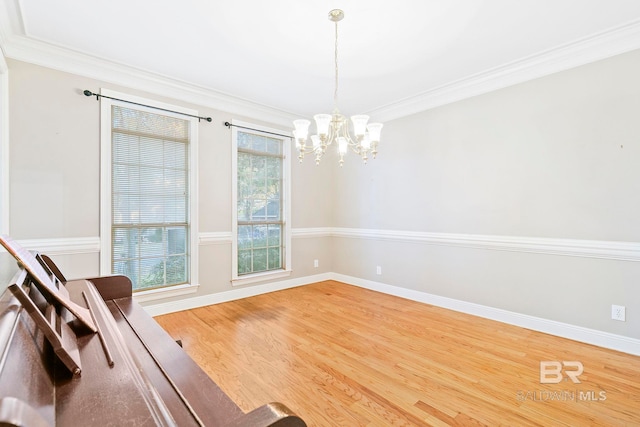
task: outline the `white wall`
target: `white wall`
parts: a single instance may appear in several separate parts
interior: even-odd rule
[[[200,252],[199,275],[201,285],[196,297],[231,290],[231,131],[222,124],[235,118],[258,124],[273,125],[229,113],[112,84],[19,61],[9,60],[10,80],[11,142],[10,201],[12,238],[25,242],[30,247],[50,254],[69,278],[97,276],[99,272],[99,203],[100,175],[99,104],[94,97],[88,98],[81,93],[85,88],[96,92],[101,88],[108,88],[198,110],[200,115],[213,117],[211,124],[204,121],[199,124],[199,213]],[[330,224],[331,188],[314,184],[331,180],[331,168],[325,165],[317,168],[292,162],[292,227],[297,228],[327,228]],[[330,241],[321,235],[293,240],[293,279],[330,271]],[[323,259],[319,268],[313,268],[313,259]]]
[[[640,52],[633,52],[385,123],[379,158],[365,166],[352,155],[341,169],[328,156],[318,168],[312,162],[292,163],[293,275],[289,284],[330,277],[390,286],[407,291],[510,312],[636,339],[640,338],[640,238],[639,213],[640,95]],[[201,301],[212,302],[245,294],[230,286],[231,226],[230,131],[221,124],[234,118],[251,122],[249,118],[84,77],[12,60],[8,61],[10,74],[11,176],[11,232],[14,237],[52,246],[60,239],[65,248],[79,248],[71,253],[58,252],[55,257],[70,278],[98,274],[99,164],[99,103],[80,94],[82,90],[103,87],[187,106],[215,119],[212,124],[200,123],[200,290],[184,306]],[[610,304],[627,306],[627,322],[610,321]],[[45,201],[47,213],[43,216],[32,208],[32,200]],[[164,308],[174,309],[182,303],[169,299]],[[313,268],[313,259],[320,259],[320,269]],[[377,265],[382,266],[382,276],[374,273]]]
[[[386,123],[378,159],[365,167],[348,163],[336,178],[335,227],[344,234],[334,242],[334,270],[339,273],[445,297],[636,338],[640,337],[640,197],[640,51],[636,51]],[[610,319],[612,303],[627,306],[627,322],[617,322]],[[614,260],[617,247],[632,251],[631,261]],[[594,259],[590,253],[578,254],[584,244],[602,249]],[[555,247],[565,245],[578,256],[554,255]],[[531,244],[526,250],[512,251],[501,241],[507,239],[512,246]],[[384,275],[375,275],[375,266],[380,265]]]

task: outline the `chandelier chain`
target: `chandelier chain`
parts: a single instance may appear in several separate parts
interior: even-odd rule
[[[334,100],[334,108],[337,108],[338,102],[338,23],[336,20],[335,25],[335,47],[334,52],[335,74],[335,79]]]

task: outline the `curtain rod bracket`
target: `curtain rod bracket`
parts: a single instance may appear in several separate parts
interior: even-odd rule
[[[99,94],[95,94],[88,90],[84,90],[83,92],[85,96],[89,97],[90,96],[94,95],[96,96],[96,100],[98,101],[100,96]]]

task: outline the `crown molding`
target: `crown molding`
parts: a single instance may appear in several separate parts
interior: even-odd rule
[[[392,120],[496,90],[604,59],[640,48],[640,20],[635,20],[626,24],[544,51],[517,60],[428,90],[366,112],[382,121]]]
[[[24,36],[12,35],[3,47],[6,57],[102,81],[151,93],[233,114],[288,127],[297,116],[290,113],[184,81],[100,58]],[[97,91],[97,87],[89,90]]]
[[[178,79],[97,57],[83,52],[52,44],[26,35],[19,5],[16,0],[0,1],[0,48],[6,57],[86,77],[121,86],[128,87],[205,107],[278,125],[289,127],[298,116],[292,113],[227,94],[226,93]],[[97,91],[97,87],[91,91]]]
[[[93,56],[86,53],[47,43],[32,37],[26,36],[19,5],[17,0],[0,1],[0,47],[6,57],[127,87],[135,88],[144,91],[289,128],[292,120],[298,118],[296,114],[184,81]],[[382,121],[389,121],[454,102],[500,89],[627,52],[640,48],[640,19],[630,22],[524,58],[460,79],[445,84],[376,108],[366,112]]]

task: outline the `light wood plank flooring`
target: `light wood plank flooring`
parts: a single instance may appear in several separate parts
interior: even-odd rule
[[[280,401],[291,408],[311,426],[385,426],[504,425],[517,426],[540,425],[599,426],[640,425],[640,357],[604,349],[331,281],[328,281],[155,318],[176,339],[181,339],[187,352],[245,412],[271,401]],[[557,384],[540,384],[540,361],[580,361],[585,368],[576,385],[568,378]]]

